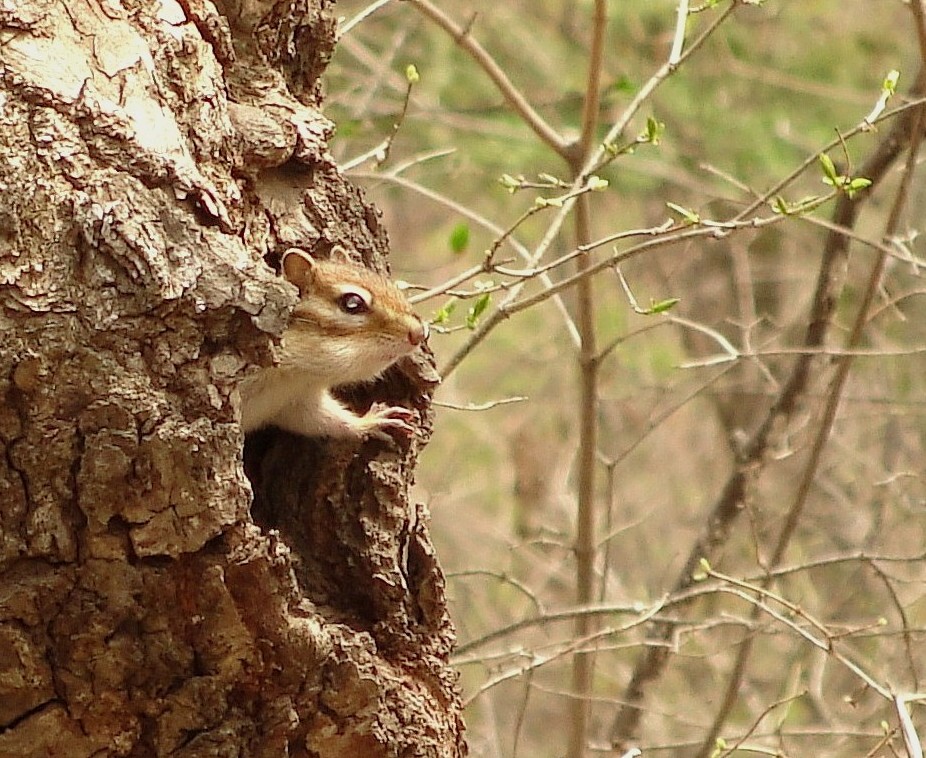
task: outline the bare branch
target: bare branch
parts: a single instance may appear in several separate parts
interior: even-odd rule
[[[529,399],[525,396],[516,396],[478,404],[473,404],[461,405],[435,400],[433,404],[440,407],[461,411],[483,411],[493,409],[500,406],[523,402]]]
[[[677,66],[681,58],[689,12],[689,0],[680,0],[677,12],[676,26],[671,50],[668,59],[668,66]]]
[[[710,560],[726,542],[735,521],[742,511],[741,506],[748,494],[757,466],[761,466],[772,441],[772,431],[782,420],[791,416],[808,387],[811,359],[810,355],[799,357],[763,421],[742,448],[739,461],[706,518],[702,534],[694,544],[674,586],[675,592],[691,585],[691,577],[702,557]],[[833,232],[826,239],[803,346],[815,350],[823,345],[836,300],[836,268],[847,243],[843,235]],[[881,119],[896,115],[892,127],[860,170],[862,176],[870,179],[876,187],[913,134],[913,117],[919,112],[909,103],[886,113]],[[655,646],[646,651],[638,662],[624,696],[631,703],[641,702],[647,684],[661,675],[668,662],[668,653],[663,647]],[[641,716],[640,707],[634,706],[619,709],[612,725],[612,738],[618,745],[624,736],[634,732]],[[841,195],[834,213],[834,226],[852,228],[861,199]],[[815,157],[807,160],[795,171],[736,216],[741,221],[778,193],[815,161]],[[712,728],[710,738],[702,743],[701,754],[712,749],[717,730]],[[922,89],[915,89],[912,101],[918,105],[923,103]],[[743,666],[749,654],[748,640],[741,649]],[[659,633],[660,638],[668,640],[671,630],[664,627]],[[735,670],[731,675],[731,681],[738,679],[741,673]],[[835,139],[830,147],[837,146],[841,140]],[[720,710],[725,713],[729,708],[728,704]]]
[[[414,191],[453,210],[462,216],[469,219],[496,235],[515,250],[529,266],[535,265],[537,258],[522,244],[514,236],[514,229],[507,230],[498,226],[488,219],[469,208],[458,203],[444,195],[392,172],[382,174],[373,172],[353,172],[352,176],[362,178],[384,180]],[[447,282],[412,298],[413,303],[420,302],[444,293],[470,279],[483,273],[487,273],[484,262],[457,275]],[[554,302],[573,341],[578,345],[578,335],[575,325],[562,300],[558,296]],[[541,281],[549,285],[551,281],[544,271],[539,271]]]
[[[592,36],[586,80],[586,87],[583,108],[581,136],[575,150],[575,161],[582,161],[587,156],[593,145],[598,124],[601,92],[601,76],[603,64],[603,54],[605,33],[607,28],[607,0],[595,0],[595,8],[592,26]]]
[[[624,132],[630,122],[645,102],[651,97],[652,93],[707,41],[717,30],[735,9],[738,0],[731,0],[728,6],[690,46],[679,57],[675,64],[667,60],[640,89],[622,113],[620,118],[613,124],[603,141],[601,146],[588,160],[580,176],[584,177],[598,171],[604,163],[608,163],[606,145],[615,143]]]
[[[374,13],[389,4],[392,0],[376,0],[369,5],[344,24],[340,25],[338,31],[338,37],[339,41],[343,36],[347,34],[355,27],[369,17]]]
[[[568,144],[543,118],[529,103],[490,54],[471,36],[469,28],[459,26],[441,10],[428,0],[401,0],[417,8],[420,12],[448,33],[462,49],[466,51],[475,60],[494,83],[510,106],[534,132],[540,139],[558,154],[565,157],[568,152]]]
[[[838,359],[835,375],[823,409],[823,413],[793,500],[769,562],[770,567],[777,567],[781,562],[799,523],[825,447],[829,438],[853,359],[850,353]],[[926,106],[922,106],[913,112],[908,138],[910,147],[903,177],[892,208],[885,232],[885,238],[894,237],[901,213],[906,201],[926,122]],[[749,638],[739,649],[723,703],[704,741],[699,756],[710,755],[711,747],[728,715],[738,691],[743,672],[751,655],[753,638]],[[852,350],[859,345],[888,257],[882,250],[871,272],[847,342],[847,349]],[[918,0],[912,4],[918,12],[918,21],[922,22],[922,8]],[[926,59],[918,79],[921,87],[926,76]],[[823,314],[828,319],[834,305],[826,303]],[[868,685],[877,688],[871,681]]]

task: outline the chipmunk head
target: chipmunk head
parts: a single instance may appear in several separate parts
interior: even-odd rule
[[[427,327],[414,312],[406,297],[391,280],[350,261],[342,248],[334,248],[331,260],[316,260],[301,250],[292,247],[282,255],[283,276],[298,288],[300,297],[283,338],[283,365],[292,365],[345,384],[371,379],[397,360],[417,348],[427,337]]]

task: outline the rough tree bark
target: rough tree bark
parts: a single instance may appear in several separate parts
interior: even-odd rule
[[[409,445],[331,443],[266,432],[248,441],[245,470],[234,388],[245,372],[269,361],[295,295],[261,258],[295,244],[323,255],[335,241],[347,245],[368,265],[380,267],[387,242],[376,212],[342,179],[325,148],[332,127],[320,113],[320,77],[335,41],[329,0],[16,0],[0,3],[0,615],[0,756],[459,756],[465,754],[455,677],[447,663],[453,635],[423,506],[409,506],[407,491],[417,453],[429,434],[432,371],[424,361],[407,362],[350,397],[359,405],[377,400],[402,401],[420,413],[420,432]]]

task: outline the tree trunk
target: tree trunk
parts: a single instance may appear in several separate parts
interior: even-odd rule
[[[254,364],[269,364],[295,295],[263,260],[294,244],[321,255],[339,242],[370,266],[382,268],[386,242],[377,214],[339,174],[325,148],[331,125],[321,116],[319,78],[334,45],[334,25],[327,0],[229,0],[216,6],[209,0],[20,0],[0,6],[0,604],[0,756],[464,756],[456,678],[447,663],[453,636],[424,506],[409,506],[407,491],[417,454],[429,435],[432,370],[423,360],[408,361],[348,398],[360,406],[379,399],[405,403],[420,415],[419,432],[410,444],[352,443],[299,438],[270,430],[248,440],[244,467],[235,386]]]

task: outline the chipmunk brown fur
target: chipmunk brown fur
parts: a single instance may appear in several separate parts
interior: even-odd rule
[[[399,406],[373,409],[360,417],[331,395],[332,387],[370,381],[399,359],[415,350],[427,338],[427,329],[395,282],[349,261],[342,249],[336,248],[332,256],[341,260],[315,260],[303,251],[292,247],[282,255],[283,276],[298,288],[300,297],[282,339],[280,365],[266,368],[242,382],[242,427],[246,433],[271,425],[300,435],[341,438],[365,438],[371,436],[389,439],[390,434],[411,435],[412,412]]]

